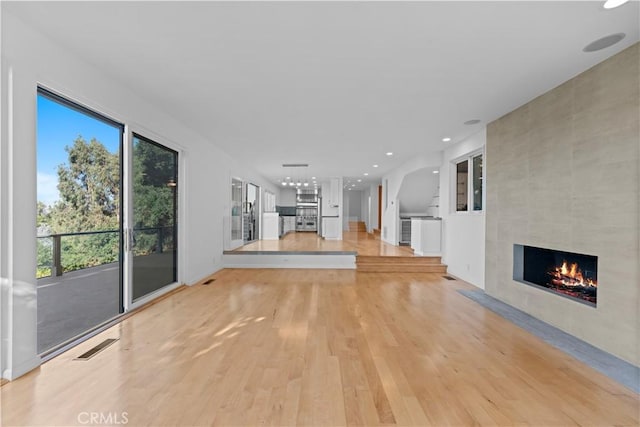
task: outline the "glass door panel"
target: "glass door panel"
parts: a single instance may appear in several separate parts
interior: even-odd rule
[[[47,353],[86,333],[123,312],[122,295],[122,260],[121,157],[124,126],[47,90],[38,87],[37,106],[37,310],[38,315],[37,346],[39,353]]]
[[[242,245],[244,241],[243,236],[243,181],[233,178],[232,177],[231,190],[231,249],[236,248]]]
[[[248,182],[246,185],[243,219],[243,237],[244,243],[252,242],[258,239],[259,233],[259,187]]]
[[[177,214],[178,170],[178,153],[141,136],[133,134],[132,173],[132,195],[133,209],[131,245],[132,257],[132,300],[135,301],[153,292],[177,281]]]

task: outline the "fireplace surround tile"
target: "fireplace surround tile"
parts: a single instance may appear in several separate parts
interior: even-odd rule
[[[485,292],[490,295],[640,367],[640,288],[639,244],[640,234],[640,43],[636,43],[576,77],[487,125],[486,164],[486,239]],[[517,282],[513,276],[513,244],[523,244],[598,256],[598,300],[595,308]]]

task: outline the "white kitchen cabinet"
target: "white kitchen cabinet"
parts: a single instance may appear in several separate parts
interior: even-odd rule
[[[328,240],[341,240],[341,223],[339,217],[323,217],[323,230],[324,238]]]
[[[340,216],[341,199],[342,191],[340,178],[331,178],[330,180],[322,183],[322,215],[327,217]]]
[[[332,178],[330,181],[330,196],[329,203],[331,207],[335,207],[340,208],[341,190],[341,184],[339,178]]]
[[[283,234],[285,234],[289,232],[290,231],[295,231],[296,227],[296,217],[294,216],[284,216],[283,219]]]
[[[411,247],[416,255],[421,256],[441,256],[441,225],[442,221],[439,219],[424,217],[411,217]]]
[[[279,230],[279,217],[277,212],[264,212],[263,215],[262,228],[263,226],[263,233],[262,240],[278,240],[279,236],[278,234]]]

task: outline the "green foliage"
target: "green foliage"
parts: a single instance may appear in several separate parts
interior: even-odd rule
[[[39,229],[46,228],[50,234],[58,234],[93,231],[119,230],[120,171],[118,154],[109,152],[96,138],[87,143],[80,135],[72,145],[64,148],[68,154],[68,163],[58,165],[58,188],[61,198],[54,206],[48,207],[38,201],[37,225]],[[64,272],[118,261],[119,243],[118,232],[81,236],[61,236],[61,260]],[[52,254],[52,239],[39,238],[38,243],[38,264],[37,277],[51,274]]]
[[[176,168],[174,155],[166,150],[153,144],[140,140],[134,140],[133,159],[133,187],[134,203],[135,255],[145,255],[151,253],[169,250],[173,249],[174,201],[176,188],[174,178]]]
[[[119,233],[117,231],[108,233],[73,236],[65,236],[61,238],[61,263],[65,272],[114,262],[118,261],[119,253]]]
[[[52,238],[37,238],[37,272],[36,277],[38,278],[47,277],[51,275],[52,256]]]
[[[66,147],[69,163],[58,166],[58,189],[60,193],[61,199],[54,207],[51,216],[51,225],[53,233],[64,233],[118,229],[119,223],[120,167],[118,154],[109,152],[102,143],[93,138],[88,144],[80,135],[71,147]]]
[[[61,263],[65,272],[118,261],[120,242],[119,234],[120,222],[120,162],[118,153],[111,153],[96,138],[87,143],[80,135],[70,147],[64,147],[68,154],[68,163],[59,165],[58,170],[60,200],[51,207],[38,202],[37,211],[37,225],[42,234],[58,234],[114,230],[108,233],[61,237]],[[174,174],[176,168],[174,155],[159,147],[136,139],[134,145],[133,168],[135,246],[135,255],[145,255],[158,251],[172,250],[173,244],[175,187]],[[49,238],[38,238],[38,278],[51,275],[53,239]]]

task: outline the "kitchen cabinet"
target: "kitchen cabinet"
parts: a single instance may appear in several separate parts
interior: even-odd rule
[[[282,231],[283,235],[291,231],[295,231],[296,227],[296,217],[294,216],[283,216],[283,229]]]
[[[274,212],[264,212],[263,215],[263,233],[262,240],[278,240],[279,236],[279,218],[278,213]]]
[[[342,192],[341,182],[341,178],[331,178],[330,180],[323,183],[322,186],[322,216],[339,216],[340,212]]]
[[[421,256],[441,256],[441,246],[442,222],[439,218],[425,217],[411,217],[411,247],[416,255]]]
[[[341,194],[341,184],[339,178],[332,178],[330,181],[330,194],[329,203],[330,207],[335,207],[339,208],[340,204]]]
[[[337,217],[323,217],[322,220],[323,237],[328,240],[341,240],[341,220]]]

